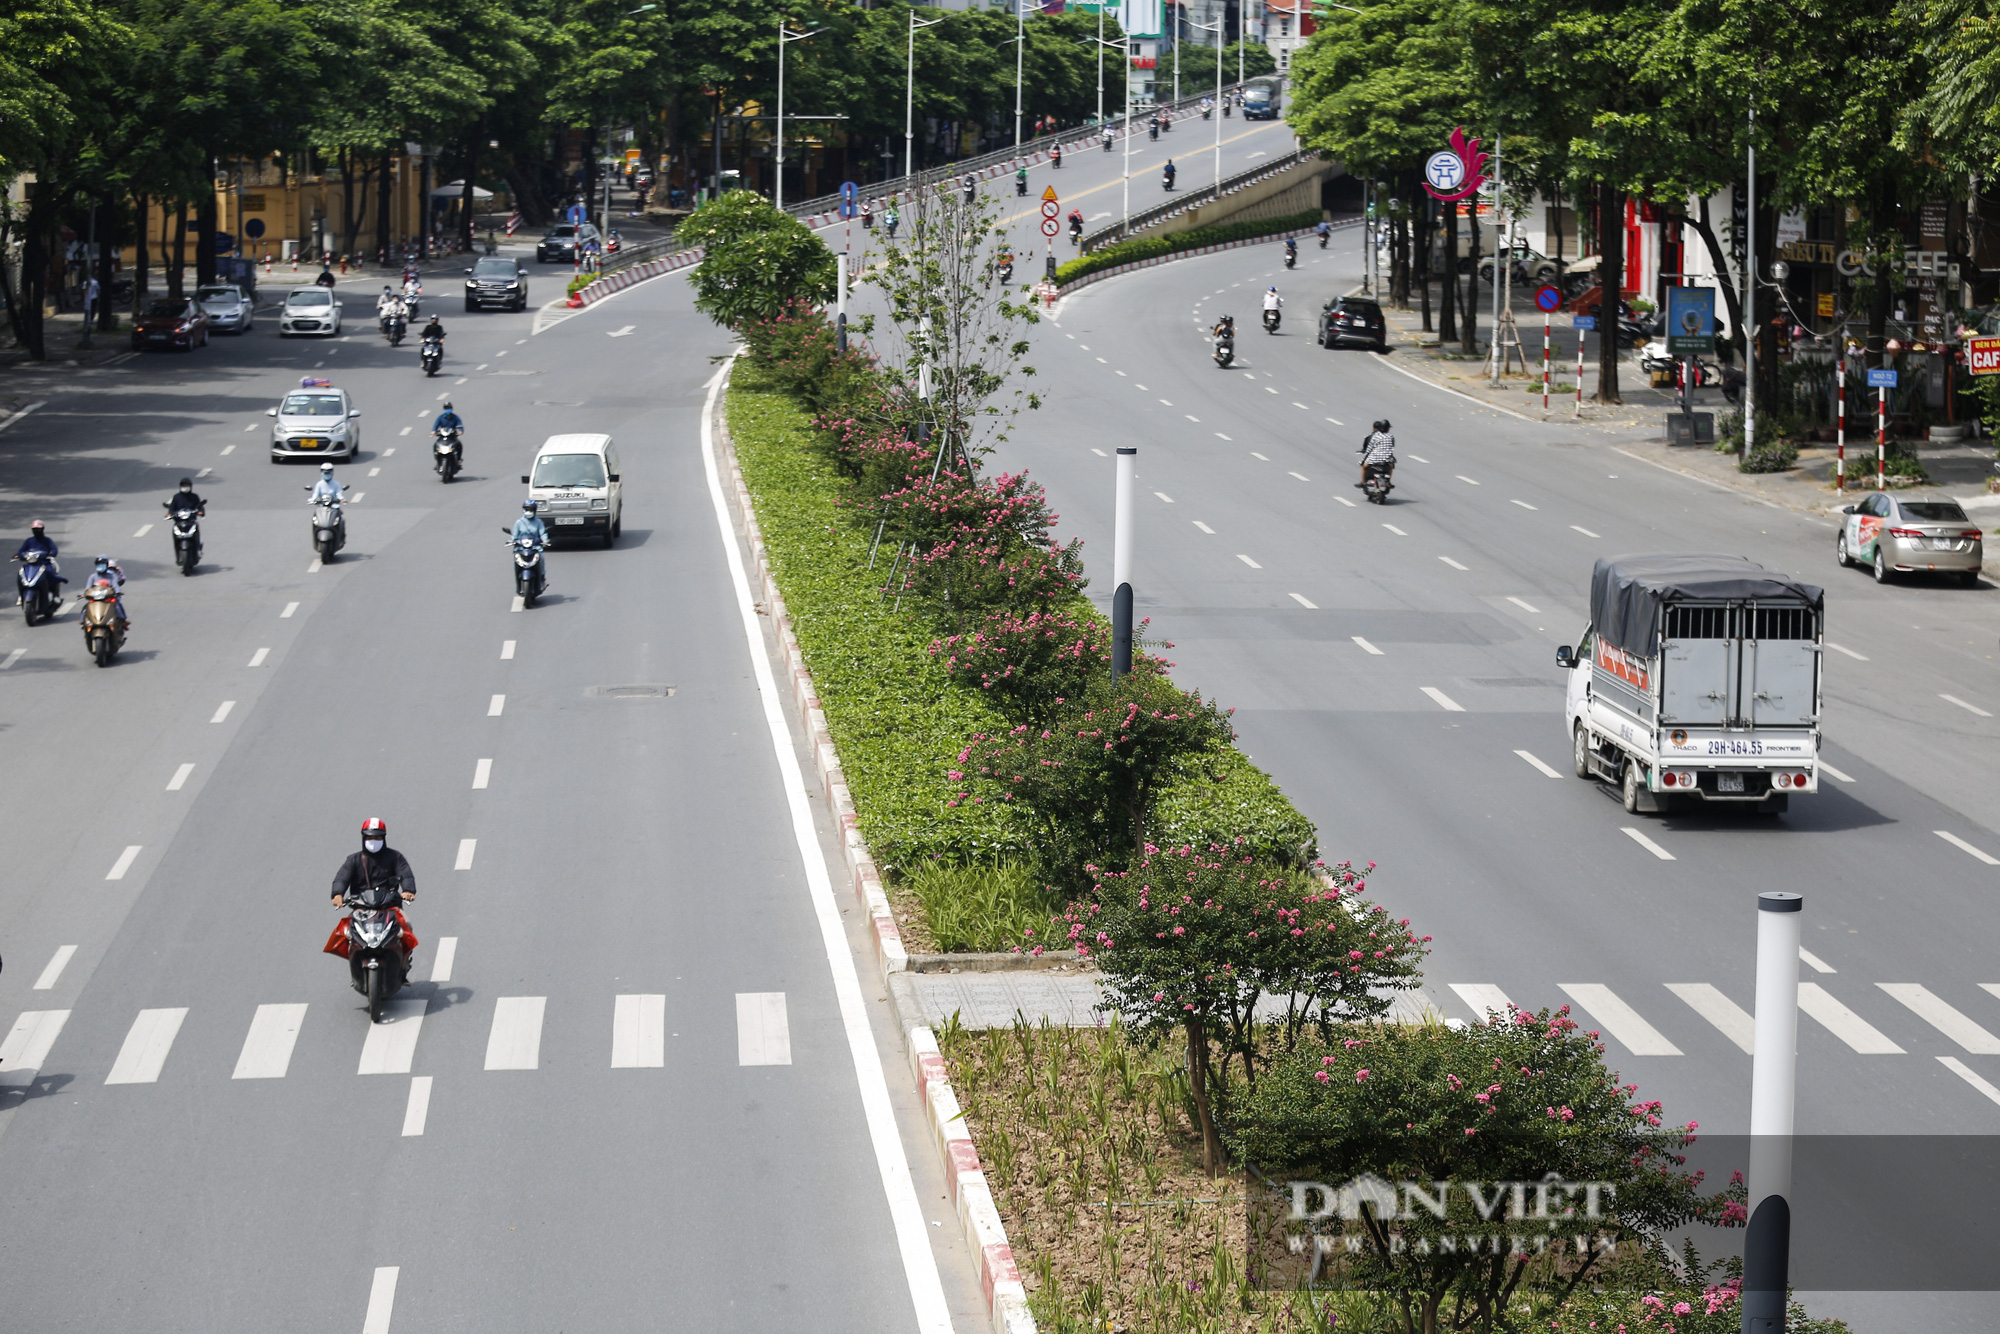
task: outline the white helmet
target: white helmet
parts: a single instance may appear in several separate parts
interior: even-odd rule
[[[319,468],[323,475],[330,477],[334,470],[334,464],[330,461],[323,461]]]

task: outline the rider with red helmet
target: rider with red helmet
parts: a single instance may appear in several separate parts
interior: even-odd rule
[[[386,825],[381,819],[372,817],[364,820],[361,830],[362,849],[348,856],[332,881],[332,900],[335,907],[343,906],[346,897],[352,890],[398,883],[403,901],[412,902],[416,895],[414,874],[405,856],[386,844]]]

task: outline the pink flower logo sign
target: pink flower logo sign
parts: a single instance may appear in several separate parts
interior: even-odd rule
[[[1480,151],[1480,142],[1477,138],[1468,139],[1462,126],[1455,129],[1449,138],[1451,149],[1434,154],[1426,163],[1424,189],[1440,202],[1453,202],[1467,198],[1476,193],[1486,180],[1483,170],[1490,158]]]

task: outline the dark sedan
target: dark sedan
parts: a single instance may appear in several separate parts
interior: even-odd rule
[[[197,302],[184,298],[162,298],[151,301],[144,312],[134,323],[132,341],[134,350],[177,348],[187,350],[208,343],[210,327],[208,317]]]
[[[1318,323],[1317,340],[1321,346],[1331,349],[1347,342],[1361,342],[1381,351],[1386,349],[1386,325],[1381,308],[1375,300],[1353,297],[1341,297],[1328,302],[1321,312]]]
[[[485,257],[477,260],[474,266],[468,270],[464,289],[465,309],[470,312],[488,305],[496,305],[506,309],[525,310],[528,302],[528,285],[526,275],[516,260],[499,257]]]
[[[578,227],[572,224],[562,224],[554,227],[536,245],[536,258],[538,263],[575,260],[578,241]]]

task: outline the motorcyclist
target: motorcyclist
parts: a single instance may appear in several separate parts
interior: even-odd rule
[[[1282,311],[1283,300],[1274,284],[1263,294],[1262,307],[1267,316],[1273,312]]]
[[[1205,96],[1201,99],[1200,106],[1204,119],[1209,119],[1211,115],[1213,107],[1212,98]]]
[[[1059,143],[1051,145],[1050,154],[1052,168],[1060,169],[1062,161],[1062,148]]]
[[[521,516],[515,521],[510,534],[510,542],[528,538],[534,540],[543,552],[542,585],[545,592],[549,586],[549,572],[546,554],[549,544],[547,527],[537,514],[538,504],[533,498],[523,499]]]
[[[386,825],[381,819],[372,817],[364,820],[361,831],[362,849],[349,855],[332,880],[332,905],[337,908],[343,907],[349,893],[380,887],[396,886],[404,903],[413,902],[416,895],[415,875],[406,857],[386,844]],[[403,936],[406,952],[406,968],[413,963],[417,940],[405,923]]]
[[[335,286],[336,280],[331,268],[330,262],[323,262],[323,267],[320,273],[314,278],[314,285],[326,288],[331,288]]]
[[[1067,218],[1068,230],[1071,237],[1075,239],[1080,237],[1084,228],[1084,220],[1079,209],[1072,209]]]
[[[1298,250],[1298,244],[1296,236],[1288,236],[1285,241],[1286,258],[1288,265],[1296,262]]]
[[[892,204],[887,210],[884,222],[887,234],[893,241],[900,219],[899,212]]]
[[[1220,340],[1224,338],[1234,340],[1235,330],[1233,316],[1224,314],[1210,332],[1212,340]]]
[[[973,174],[967,173],[961,180],[965,201],[969,204],[975,199],[977,182]]]
[[[94,567],[88,583],[92,586],[102,583],[108,585],[113,591],[114,615],[121,624],[129,624],[122,600],[122,591],[126,578],[125,574],[114,558],[101,554],[94,558]]]
[[[465,425],[463,420],[455,411],[451,402],[447,399],[433,424],[433,433],[448,430],[463,432]]]
[[[419,277],[415,274],[405,275],[402,291],[402,297],[407,307],[414,308],[422,294],[422,285]]]
[[[860,207],[860,220],[864,230],[872,230],[873,224],[873,211],[870,201],[863,200]]]
[[[179,482],[177,491],[171,495],[166,505],[171,515],[177,518],[184,514],[191,512],[197,517],[205,517],[205,501],[195,493],[191,478],[183,477]]]
[[[322,503],[338,503],[345,486],[335,480],[332,461],[323,461],[320,468],[320,478],[310,491],[309,504],[317,506]]]
[[[1102,129],[1101,134],[1103,149],[1107,153],[1111,151],[1115,137],[1113,128],[1107,123]]]
[[[441,344],[445,337],[445,332],[438,315],[434,312],[420,333],[420,341],[436,340]]]
[[[1169,158],[1164,165],[1163,170],[1164,182],[1167,189],[1173,188],[1174,181],[1177,174],[1177,169]]]
[[[1025,195],[1027,191],[1028,179],[1028,172],[1025,166],[1017,169],[1015,176],[1018,195]]]
[[[1387,474],[1392,474],[1395,466],[1395,439],[1391,431],[1391,423],[1386,419],[1379,419],[1374,422],[1372,431],[1364,440],[1359,451],[1362,455],[1361,478],[1356,487],[1364,487],[1371,469],[1378,469]]]
[[[56,561],[58,546],[53,540],[47,537],[44,522],[38,519],[31,522],[29,535],[17,549],[16,560],[23,558],[32,552],[39,552],[49,566],[58,586],[66,581],[61,575]],[[22,600],[17,590],[17,606]]]
[[[386,321],[392,308],[401,302],[393,285],[385,284],[377,301],[378,321]]]
[[[1323,218],[1317,224],[1315,231],[1322,249],[1326,248],[1330,235],[1330,224]]]

